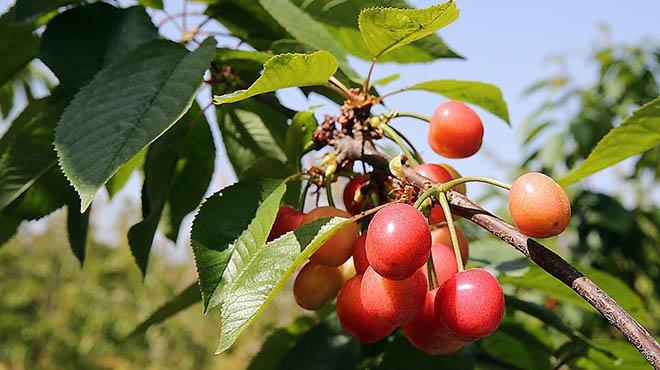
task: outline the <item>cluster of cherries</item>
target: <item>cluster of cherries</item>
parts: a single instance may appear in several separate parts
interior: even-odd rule
[[[386,337],[399,327],[413,346],[432,355],[448,354],[460,350],[465,343],[490,335],[497,329],[503,316],[505,296],[496,278],[484,269],[475,268],[459,271],[455,250],[460,251],[461,269],[468,259],[468,242],[459,227],[454,227],[459,249],[454,249],[444,213],[440,205],[432,204],[428,218],[416,208],[403,202],[393,202],[385,205],[375,214],[362,234],[356,221],[346,224],[311,256],[309,261],[299,272],[294,283],[294,296],[297,303],[305,309],[318,310],[336,298],[336,309],[339,322],[346,332],[365,343],[376,342]],[[526,235],[537,237],[555,236],[562,232],[570,222],[570,205],[563,189],[550,178],[540,173],[528,173],[518,178],[512,185],[509,195],[509,208],[515,224]],[[431,120],[429,139],[432,148],[442,155],[453,158],[471,156],[481,147],[483,127],[477,114],[461,102],[449,102],[439,106]],[[281,206],[268,238],[272,240],[302,225],[327,217],[350,217],[365,210],[365,201],[361,191],[369,181],[368,175],[358,175],[350,180],[344,191],[344,201],[347,211],[328,206],[317,207],[306,214],[288,206]],[[417,171],[434,182],[441,183],[460,178],[460,174],[448,165],[423,164],[416,167]],[[465,194],[464,183],[452,189]]]

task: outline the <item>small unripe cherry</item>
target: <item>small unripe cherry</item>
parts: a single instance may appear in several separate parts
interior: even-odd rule
[[[393,325],[399,325],[404,324],[411,320],[419,311],[423,305],[428,287],[426,276],[418,269],[411,277],[401,280],[391,280],[378,275],[370,266],[363,276],[361,291],[361,295],[364,308],[371,316],[388,324]]]
[[[457,179],[462,177],[460,173],[450,165],[445,163],[438,164],[446,169],[452,176],[452,179]],[[466,183],[461,183],[461,184],[454,187],[452,189],[464,195],[466,195]]]
[[[365,194],[361,190],[363,186],[367,183],[368,177],[364,175],[357,175],[349,181],[344,189],[343,196],[344,205],[347,211],[353,215],[355,215],[363,211],[366,199]]]
[[[570,203],[566,192],[552,178],[540,173],[533,172],[522,175],[514,181],[509,192],[508,205],[514,223],[521,232],[531,237],[544,238],[555,236],[564,231],[570,222],[571,214]]]
[[[366,343],[372,343],[380,340],[386,337],[395,330],[395,326],[387,324],[374,318],[366,312],[364,308],[361,293],[362,275],[357,275],[345,283],[338,294],[336,308],[338,319],[343,330],[360,341]]]
[[[352,255],[355,268],[357,274],[363,274],[369,266],[366,254],[366,232],[357,239],[353,247]]]
[[[434,112],[429,123],[428,141],[432,149],[437,153],[448,158],[466,158],[476,153],[481,147],[484,131],[482,122],[478,115],[470,108],[462,102],[454,101],[449,101],[439,105]]]
[[[438,286],[442,285],[446,281],[453,277],[458,272],[458,268],[455,255],[452,247],[446,245],[434,243],[432,247],[433,266],[438,280]],[[427,275],[426,267],[422,267],[421,270]]]
[[[293,289],[294,297],[299,306],[308,310],[318,310],[333,300],[341,288],[344,281],[344,277],[339,267],[330,267],[308,262],[298,273],[295,280]]]
[[[465,343],[454,338],[448,335],[441,326],[435,311],[435,299],[438,288],[427,292],[426,299],[423,307],[415,318],[402,327],[403,332],[410,343],[415,347],[431,355],[443,355],[453,353],[461,349]]]
[[[354,222],[350,222],[344,226],[339,230],[316,251],[310,258],[312,262],[328,266],[338,266],[342,264],[351,256],[352,248],[359,233],[358,225]],[[348,212],[329,206],[324,206],[313,209],[303,217],[303,224],[307,224],[323,218],[338,217],[350,218],[351,216]]]
[[[268,237],[266,241],[271,241],[290,231],[294,230],[300,226],[303,221],[304,213],[287,205],[282,205],[278,210],[275,220]]]
[[[453,249],[449,227],[446,225],[431,231],[432,241],[433,244],[442,244],[448,246]],[[455,226],[456,234],[463,263],[466,264],[469,256],[469,243],[461,229],[456,224]]]
[[[366,245],[366,253],[369,264],[378,274],[389,279],[401,280],[409,277],[425,263],[429,256],[431,245],[431,238],[429,226],[424,215],[415,208],[409,205],[401,203],[391,203],[379,210],[372,219],[367,230]]]
[[[500,324],[504,309],[504,295],[501,287],[493,275],[482,269],[470,269],[458,273],[441,285],[436,296],[435,307],[437,317],[440,321],[443,328],[448,334],[457,339],[466,342],[475,340],[492,334]]]

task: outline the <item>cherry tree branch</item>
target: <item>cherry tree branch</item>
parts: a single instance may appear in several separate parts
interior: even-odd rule
[[[454,191],[448,191],[447,196],[453,212],[478,225],[490,232],[523,254],[547,272],[572,289],[590,304],[621,332],[628,341],[633,344],[652,366],[656,369],[660,369],[660,346],[656,340],[610,296],[593,282],[561,257],[534,240],[521,233],[516,228],[490,213],[461,194]],[[336,139],[334,145],[337,152],[337,162],[341,165],[344,160],[361,160],[378,169],[389,173],[389,158],[380,153],[370,141],[362,139],[361,132],[356,132],[355,137],[347,136]],[[403,167],[403,173],[411,183],[421,188],[430,180],[421,175],[409,167]]]

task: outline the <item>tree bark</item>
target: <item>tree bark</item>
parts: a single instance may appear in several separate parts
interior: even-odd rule
[[[656,369],[660,369],[660,346],[650,333],[633,318],[604,291],[561,257],[534,240],[521,233],[516,228],[490,213],[461,194],[454,191],[448,191],[447,196],[453,212],[478,225],[490,232],[523,254],[547,272],[572,289],[590,304],[621,332],[628,341],[633,344],[652,366]],[[337,151],[337,160],[340,164],[346,160],[361,160],[380,170],[390,173],[389,164],[390,159],[379,152],[369,140],[363,140],[359,132],[354,137],[346,136],[335,139],[334,145]],[[425,183],[432,182],[409,167],[404,167],[403,171],[408,181],[422,189]]]

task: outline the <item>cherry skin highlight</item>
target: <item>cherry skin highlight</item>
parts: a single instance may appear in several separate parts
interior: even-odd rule
[[[429,227],[424,215],[412,206],[401,203],[391,203],[379,210],[373,218],[367,230],[366,245],[366,253],[369,264],[378,274],[389,279],[400,280],[409,277],[427,261],[430,252],[431,244],[431,236]]]
[[[311,262],[328,266],[339,266],[345,262],[351,255],[353,246],[358,236],[359,232],[358,225],[354,222],[345,225],[320,247],[310,258]],[[348,212],[329,206],[324,206],[313,209],[303,217],[303,224],[307,224],[322,218],[335,217],[339,217],[350,218],[351,216]]]
[[[299,272],[295,279],[293,289],[294,297],[298,305],[303,308],[309,310],[318,310],[333,300],[336,296],[344,282],[344,277],[339,267],[329,267],[308,262]]]
[[[437,153],[448,158],[466,158],[476,153],[481,147],[484,131],[482,122],[478,115],[464,103],[456,101],[449,101],[439,105],[434,112],[430,120],[428,136],[428,141],[432,149]]]
[[[431,355],[443,355],[453,353],[461,349],[465,343],[450,336],[446,333],[440,324],[435,311],[435,299],[438,288],[427,292],[425,302],[419,313],[408,323],[402,327],[402,331],[410,343],[415,347]]]
[[[417,166],[415,169],[418,173],[436,183],[444,183],[453,179],[452,174],[448,170],[441,166],[436,164],[425,163]],[[429,219],[429,224],[436,224],[446,220],[441,205],[434,205],[431,209]]]
[[[360,236],[356,241],[353,247],[353,251],[352,253],[354,266],[357,274],[363,274],[369,266],[366,254],[366,233]]]
[[[558,235],[564,231],[570,222],[571,215],[570,202],[566,193],[553,179],[543,174],[533,172],[522,175],[514,181],[509,192],[508,202],[509,210],[515,225],[524,234],[532,237],[545,238]]]
[[[427,278],[419,269],[409,278],[402,280],[391,280],[380,276],[370,267],[366,271],[363,277],[361,289],[361,295],[364,308],[372,317],[386,323],[394,326],[404,324],[413,319],[417,314],[424,304],[426,293],[428,289]]]
[[[431,230],[432,242],[434,244],[442,244],[447,246],[451,249],[453,249],[452,245],[451,237],[448,226],[446,225],[432,231]],[[467,263],[469,255],[469,246],[468,241],[460,228],[455,224],[455,228],[459,246],[461,253],[463,264]]]
[[[357,175],[349,181],[344,189],[343,196],[344,205],[347,211],[353,215],[360,213],[364,210],[365,200],[366,202],[365,194],[361,192],[361,188],[367,183],[369,177],[362,175]]]
[[[290,231],[294,230],[301,225],[305,214],[287,205],[282,205],[278,210],[275,220],[268,237],[266,241],[271,241]]]
[[[374,318],[365,311],[361,295],[362,275],[357,275],[345,283],[341,289],[337,298],[336,312],[341,326],[346,332],[361,342],[366,343],[372,343],[380,340],[386,337],[394,331],[396,327],[383,322]]]
[[[502,289],[495,277],[483,269],[470,269],[458,273],[441,285],[436,296],[435,307],[437,317],[445,331],[451,336],[459,340],[467,342],[488,336],[496,330],[502,319],[504,307],[504,297]]]

